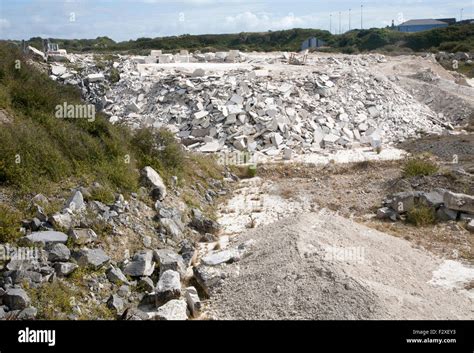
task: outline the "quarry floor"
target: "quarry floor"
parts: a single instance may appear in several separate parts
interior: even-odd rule
[[[474,159],[472,135],[427,137],[414,141],[407,141],[402,146],[409,154],[428,150],[436,157],[444,171],[433,176],[407,179],[402,177],[403,160],[395,154],[393,160],[369,160],[353,163],[340,163],[335,159],[329,163],[312,164],[296,162],[265,163],[258,166],[258,177],[242,180],[231,198],[221,205],[219,220],[232,245],[251,239],[256,242],[250,255],[237,262],[226,265],[229,275],[218,295],[208,302],[209,317],[221,319],[420,319],[474,319],[474,237],[461,224],[454,222],[418,227],[401,222],[389,222],[376,219],[374,213],[388,194],[409,189],[429,190],[435,187],[443,187],[460,192],[474,193],[474,181],[471,175],[455,172],[460,169],[469,169]],[[459,164],[453,165],[450,161],[452,154],[459,154]]]

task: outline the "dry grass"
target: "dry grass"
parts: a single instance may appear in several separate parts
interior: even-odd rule
[[[420,156],[415,158],[409,159],[405,162],[403,169],[403,176],[406,177],[426,176],[435,174],[439,168],[437,164],[430,160]]]
[[[407,212],[407,222],[416,226],[424,226],[431,225],[436,223],[436,217],[434,209],[421,204],[419,204]]]

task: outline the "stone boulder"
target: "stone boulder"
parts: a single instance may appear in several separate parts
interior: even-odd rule
[[[123,272],[127,275],[134,277],[150,276],[154,272],[155,266],[153,259],[153,252],[150,250],[143,250],[136,253],[133,257],[131,262],[126,265]]]
[[[77,264],[69,262],[56,262],[53,266],[56,272],[56,274],[60,277],[65,277],[69,275],[73,272],[79,267]]]
[[[111,267],[106,273],[107,278],[110,282],[118,285],[125,284],[129,284],[129,281],[120,269],[112,266]]]
[[[48,260],[52,262],[64,261],[68,261],[71,255],[71,253],[67,246],[61,243],[57,243],[50,246],[46,249],[48,254]]]
[[[160,277],[165,271],[170,270],[177,271],[182,278],[185,275],[187,266],[186,266],[182,256],[170,249],[160,249],[153,251],[153,258],[157,263],[159,267],[160,271]]]
[[[40,231],[38,232],[34,232],[29,235],[28,234],[25,238],[30,242],[37,244],[37,243],[49,245],[48,244],[60,243],[64,244],[67,242],[68,236],[64,233],[56,231]]]
[[[446,207],[450,209],[468,213],[474,214],[474,196],[458,193],[454,193],[450,191],[446,191],[444,195],[444,203]]]
[[[164,303],[170,300],[179,298],[181,294],[181,289],[180,276],[178,272],[171,270],[166,270],[161,276],[157,284],[156,289],[156,298],[158,303]]]
[[[163,320],[172,321],[170,320],[179,321],[183,321],[188,319],[187,314],[187,305],[185,301],[181,300],[174,299],[169,301],[158,309],[154,314],[153,317],[156,320]]]
[[[77,190],[73,192],[73,193],[70,197],[66,202],[64,207],[74,212],[79,212],[83,211],[86,207],[82,193],[78,190]]]
[[[10,310],[22,310],[30,305],[31,301],[27,293],[23,289],[19,288],[8,288],[2,298],[5,305],[7,305]]]
[[[234,250],[222,250],[222,251],[210,253],[203,257],[201,261],[205,265],[212,266],[216,266],[221,264],[226,263],[237,261],[240,259],[238,251]]]
[[[220,225],[215,221],[206,217],[202,214],[200,210],[196,209],[192,209],[192,219],[190,225],[197,230],[202,233],[209,233],[214,234],[218,233],[221,229]]]
[[[85,245],[90,243],[94,243],[98,238],[97,234],[91,229],[72,229],[69,231],[69,235],[76,245]]]
[[[165,185],[160,175],[151,167],[147,165],[141,172],[142,179],[145,184],[146,185],[152,188],[152,194],[154,195],[154,199],[161,201],[165,198],[167,194],[167,190]]]
[[[200,315],[202,307],[202,304],[198,295],[196,288],[191,286],[186,288],[185,295],[187,304],[192,317],[196,318]]]
[[[87,267],[96,270],[108,263],[110,259],[102,249],[89,249],[85,248],[74,252],[72,256],[80,267]]]

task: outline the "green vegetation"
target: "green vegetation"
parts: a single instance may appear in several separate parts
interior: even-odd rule
[[[112,190],[106,187],[93,187],[90,192],[90,198],[93,200],[99,201],[105,204],[111,204],[115,200],[115,196]]]
[[[403,168],[403,176],[406,177],[426,176],[431,175],[437,172],[439,168],[436,164],[428,159],[421,157],[412,158],[407,160]]]
[[[211,51],[234,49],[238,49],[244,51],[273,51],[277,50],[294,51],[300,47],[302,41],[313,35],[324,40],[329,40],[331,34],[327,31],[312,29],[291,29],[293,30],[273,31],[254,33],[222,34],[218,35],[209,34],[201,35],[188,35],[174,36],[158,38],[139,38],[136,40],[117,43],[110,39],[105,37],[101,37],[91,40],[75,40],[51,39],[61,47],[69,51],[82,52],[92,51],[97,52],[114,52],[114,51],[135,53],[139,54],[148,52],[152,49],[160,49],[168,51],[177,51],[180,49]],[[29,43],[37,48],[42,50],[42,38],[35,37],[30,39]]]
[[[0,103],[0,107],[13,117],[13,123],[3,124],[0,130],[0,184],[14,186],[23,191],[37,191],[48,190],[48,186],[70,177],[77,177],[81,180],[97,180],[113,189],[121,188],[127,190],[136,189],[138,180],[134,159],[129,163],[124,163],[124,159],[131,149],[130,145],[132,138],[126,129],[113,126],[101,115],[97,114],[93,122],[83,119],[59,119],[55,117],[55,107],[64,103],[71,104],[82,104],[79,92],[72,87],[58,85],[43,74],[28,65],[14,46],[6,44],[0,44],[0,96],[5,97]],[[21,60],[21,70],[14,69],[15,60]]]
[[[67,319],[67,316],[74,313],[74,306],[84,302],[84,300],[89,290],[83,279],[84,276],[87,276],[91,273],[78,268],[71,276],[69,282],[64,280],[57,279],[52,282],[45,283],[36,288],[29,287],[27,283],[24,283],[24,287],[27,291],[32,301],[32,305],[38,309],[37,319],[42,320],[50,320]],[[81,312],[78,316],[79,320],[104,319],[109,320],[114,318],[113,313],[103,304],[97,305],[88,305],[88,308],[81,307]]]
[[[327,31],[314,29],[295,29],[254,33],[188,35],[153,38],[143,38],[122,42],[116,42],[106,37],[84,40],[51,39],[66,50],[76,52],[125,52],[139,54],[147,54],[152,49],[161,49],[167,51],[175,52],[181,49],[209,51],[236,49],[243,51],[297,51],[305,39],[314,36],[326,41],[330,47],[327,51],[340,51],[346,53],[353,53],[377,50],[389,53],[409,53],[413,51],[437,51],[441,50],[452,52],[474,50],[474,24],[463,24],[414,33],[407,33],[399,32],[390,28],[375,28],[363,30],[356,29],[340,35],[333,35]],[[30,39],[29,43],[42,50],[42,39],[37,37]]]
[[[424,226],[434,224],[436,220],[435,210],[432,208],[422,204],[416,204],[414,208],[407,212],[407,222],[412,224],[416,226]]]
[[[21,235],[20,231],[19,233],[20,224],[22,217],[21,213],[6,205],[0,203],[0,243],[11,243],[16,241]]]
[[[247,174],[249,178],[251,178],[255,177],[257,173],[257,166],[255,165],[250,165],[249,167],[248,165]]]
[[[125,127],[109,124],[105,116],[97,113],[94,121],[83,119],[60,119],[55,117],[55,106],[65,104],[84,104],[81,100],[79,91],[73,87],[60,85],[53,81],[46,75],[28,65],[18,49],[12,44],[0,42],[0,106],[11,119],[10,123],[0,123],[0,186],[11,187],[22,194],[42,192],[49,195],[64,186],[68,181],[74,185],[90,185],[95,181],[99,182],[102,188],[92,190],[92,197],[105,202],[113,201],[114,193],[129,193],[137,190],[139,183],[139,170],[149,164],[160,173],[166,182],[173,175],[194,177],[199,172],[198,177],[204,181],[212,177],[221,177],[213,161],[207,157],[190,155],[184,152],[181,146],[168,131],[141,130],[133,133]],[[15,60],[20,60],[21,70],[15,69]]]
[[[73,313],[72,308],[73,296],[77,302],[76,294],[72,288],[62,281],[57,280],[50,283],[46,283],[37,288],[29,288],[26,286],[30,297],[32,301],[32,305],[37,308],[38,312],[37,319],[49,320],[58,319],[58,315],[59,313],[67,315]]]
[[[164,174],[164,178],[167,179],[174,175],[182,176],[185,164],[184,161],[185,154],[179,143],[177,143],[172,133],[165,130],[155,131],[148,129],[139,129],[136,133],[132,140],[134,151],[141,165],[148,165],[152,167],[156,170],[160,171]]]

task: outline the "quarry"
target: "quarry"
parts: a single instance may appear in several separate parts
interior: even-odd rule
[[[354,55],[317,52],[243,52],[236,50],[211,52],[150,50],[149,55],[65,53],[46,62],[44,53],[30,47],[27,61],[61,86],[78,88],[85,104],[79,108],[64,101],[58,108],[62,117],[94,122],[96,113],[104,116],[107,124],[135,131],[167,131],[189,158],[208,158],[192,171],[198,174],[215,163],[222,169],[215,177],[170,176],[149,165],[140,169],[140,190],[129,193],[114,192],[112,200],[103,199],[99,182],[77,184],[59,196],[35,195],[27,202],[32,213],[21,224],[22,243],[42,248],[34,259],[7,259],[0,280],[0,319],[33,319],[46,313],[53,319],[188,320],[264,319],[343,320],[373,319],[418,320],[473,319],[474,171],[474,85],[472,80],[439,65],[440,55],[429,53],[393,56],[371,53]],[[65,311],[45,312],[35,290],[55,281],[75,290],[89,289]],[[442,60],[473,61],[469,55],[442,56]],[[4,190],[0,195],[5,201],[12,195]]]

